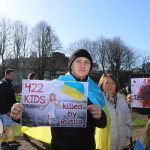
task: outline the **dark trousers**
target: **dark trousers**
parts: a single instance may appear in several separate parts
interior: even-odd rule
[[[90,143],[82,141],[75,142],[65,141],[54,141],[56,142],[53,141],[51,145],[51,150],[95,150],[95,143]]]

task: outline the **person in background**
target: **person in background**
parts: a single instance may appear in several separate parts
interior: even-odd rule
[[[0,82],[0,114],[2,115],[7,114],[9,117],[10,115],[11,108],[14,103],[16,103],[15,92],[14,93],[14,88],[12,84],[12,82],[15,78],[15,73],[13,69],[8,69],[5,71],[5,75],[4,77]],[[1,146],[4,150],[5,147],[5,149],[9,149],[10,147],[18,145],[18,142],[14,141],[10,141],[12,142],[2,142]]]
[[[90,79],[89,74],[92,68],[93,64],[91,56],[88,51],[87,51],[83,49],[77,49],[71,56],[69,60],[69,72],[65,75],[59,77],[59,80],[64,81],[87,82],[89,83],[88,88],[88,96],[87,117],[87,124],[86,128],[60,127],[51,127],[52,140],[51,141],[51,149],[54,150],[95,150],[96,146],[95,145],[95,141],[94,137],[95,131],[95,127],[104,128],[107,124],[107,120],[106,113],[103,111],[105,107],[106,109],[106,102],[105,97],[104,97],[102,92],[98,86],[94,81]],[[18,104],[14,104],[11,110],[11,117],[14,119],[19,119],[21,115],[22,110],[24,109],[22,105]]]
[[[38,78],[37,74],[33,72],[28,74],[28,79],[31,80],[37,80]]]
[[[109,74],[103,74],[99,81],[99,85],[104,93],[106,97],[107,101],[106,105],[109,111],[111,119],[110,130],[110,149],[113,150],[122,150],[124,146],[126,146],[128,140],[130,139],[131,135],[131,128],[132,130],[131,123],[131,116],[129,108],[126,100],[125,97],[118,92],[119,88],[119,84],[118,81],[113,75]],[[102,149],[105,150],[106,148],[105,149],[102,145]],[[102,136],[101,139],[103,138]]]
[[[5,76],[0,82],[0,104],[1,102],[0,109],[0,113],[3,114],[8,114],[9,116],[11,109],[12,106],[15,102],[16,103],[14,88],[12,84],[12,82],[15,78],[15,73],[13,69],[7,69],[5,72]]]
[[[133,111],[137,112],[141,114],[149,116],[148,117],[148,121],[150,118],[150,108],[144,108],[136,109],[136,111],[133,107]],[[133,97],[132,93],[127,95],[127,100],[129,107],[130,108],[131,108],[131,104],[133,101]]]

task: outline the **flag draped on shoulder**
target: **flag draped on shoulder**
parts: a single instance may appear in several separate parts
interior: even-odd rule
[[[107,118],[107,126],[104,128],[96,128],[95,133],[96,148],[98,150],[110,150],[110,134],[111,120],[109,112],[106,106],[103,108],[103,110],[106,114]]]
[[[107,125],[106,127],[102,129],[103,128],[96,128],[95,137],[96,145],[96,149],[101,150],[110,150],[110,123],[111,123],[110,119],[110,115],[108,110],[106,106],[106,99],[103,93],[97,84],[93,82],[94,81],[90,79],[90,77],[89,76],[87,81],[89,85],[87,86],[89,87],[88,90],[88,97],[91,102],[96,105],[99,105],[103,110],[106,113],[107,117]],[[76,81],[74,77],[69,73],[66,73],[68,74],[59,77],[58,79],[62,81]]]
[[[104,107],[106,103],[104,95],[100,88],[99,89],[98,85],[93,82],[90,78],[89,76],[87,81],[89,85],[88,86],[88,97],[90,101],[94,104],[98,105],[102,108]],[[65,74],[67,75],[63,75],[58,78],[58,80],[63,81],[76,81],[76,79],[69,73]]]
[[[49,144],[51,143],[51,139],[52,135],[51,137],[51,131],[49,126],[45,126],[33,127],[22,126],[21,129],[22,132],[29,136],[33,138]]]

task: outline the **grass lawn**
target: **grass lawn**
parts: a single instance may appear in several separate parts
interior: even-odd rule
[[[146,125],[148,121],[148,119],[146,120],[147,119],[137,118],[132,118],[132,125],[133,127],[137,127],[146,126]]]

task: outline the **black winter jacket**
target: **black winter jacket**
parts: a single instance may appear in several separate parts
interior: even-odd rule
[[[13,86],[11,82],[11,80],[5,79],[5,78],[1,80],[0,83],[0,113],[2,114],[6,114],[10,112],[11,110],[12,105],[15,103],[16,103],[15,95]]]

